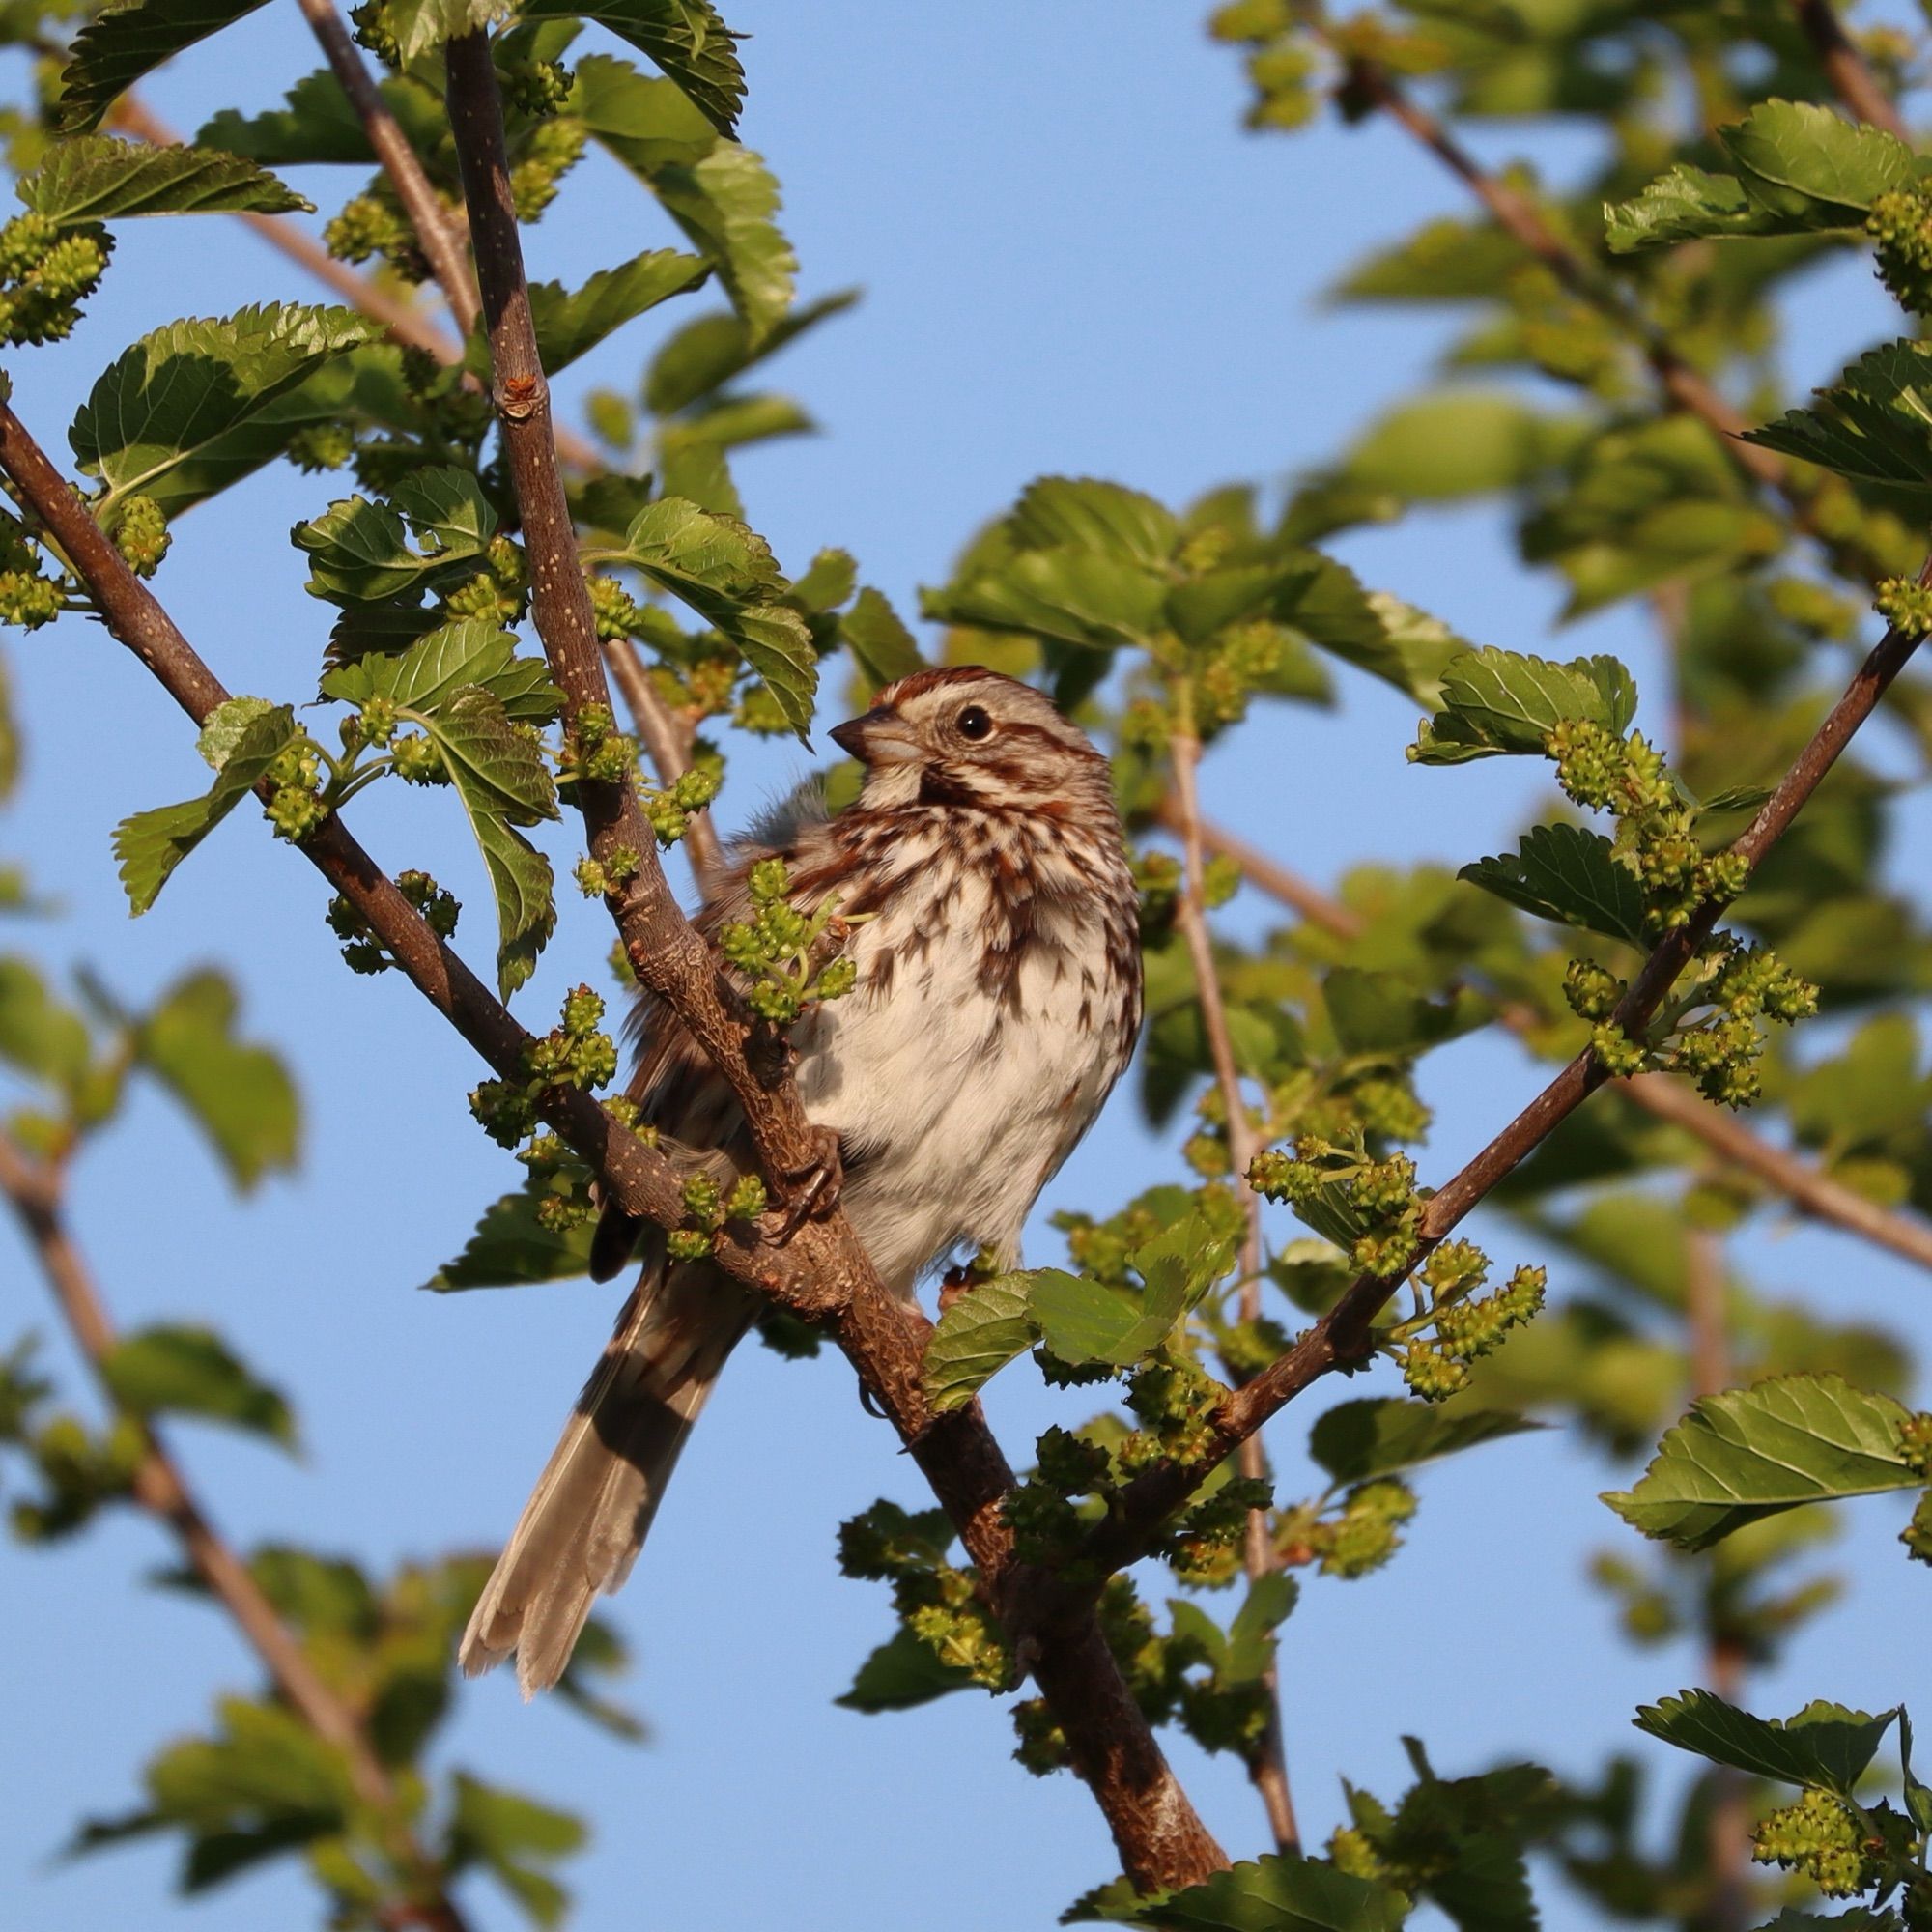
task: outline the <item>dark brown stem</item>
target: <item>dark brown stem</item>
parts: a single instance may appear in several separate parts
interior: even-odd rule
[[[1192,735],[1178,733],[1170,746],[1174,775],[1173,820],[1183,845],[1183,877],[1175,914],[1192,963],[1203,1024],[1226,1119],[1229,1153],[1235,1177],[1244,1176],[1260,1147],[1241,1087],[1208,925],[1204,849],[1197,780],[1202,746]],[[1267,1721],[1248,1763],[1249,1776],[1263,1801],[1277,1850],[1298,1852],[1300,1839],[1288,1771],[1279,1690],[1279,1645],[1272,1642],[1262,1684],[1267,1702]],[[1252,1324],[1262,1314],[1263,1230],[1261,1197],[1248,1189],[1238,1305],[1241,1321]],[[1243,1543],[1243,1568],[1251,1582],[1277,1568],[1266,1509],[1249,1510]],[[1258,1433],[1241,1443],[1238,1453],[1240,1474],[1252,1480],[1266,1477],[1265,1454]]]
[[[1613,1084],[1613,1092],[1649,1115],[1690,1133],[1719,1157],[1783,1195],[1797,1208],[1925,1267],[1932,1268],[1932,1228],[1915,1217],[1882,1208],[1809,1163],[1755,1134],[1728,1111],[1702,1099],[1678,1077],[1645,1072]],[[1250,881],[1307,921],[1346,941],[1361,937],[1364,923],[1350,909],[1307,880],[1212,821],[1202,821],[1205,847],[1233,860]],[[1509,1004],[1499,1013],[1502,1025],[1520,1036],[1535,1030],[1538,1017],[1526,1008]],[[1178,820],[1171,801],[1161,808],[1160,820],[1172,827]]]
[[[1363,1272],[1333,1308],[1264,1372],[1220,1405],[1209,1449],[1196,1459],[1158,1465],[1135,1479],[1093,1539],[1085,1558],[1106,1573],[1143,1554],[1151,1536],[1238,1444],[1309,1385],[1339,1365],[1362,1361],[1372,1345],[1372,1321],[1406,1277],[1498,1182],[1532,1151],[1610,1075],[1588,1052],[1575,1057],[1536,1098],[1424,1206],[1417,1241],[1400,1270],[1384,1277]],[[1753,821],[1730,849],[1752,870],[1786,830],[1916,649],[1918,638],[1893,629],[1886,634]],[[1715,928],[1722,907],[1710,900],[1657,946],[1611,1017],[1627,1037],[1641,1038],[1674,983]],[[1932,584],[1932,562],[1918,580]]]
[[[458,227],[437,193],[403,129],[385,103],[344,22],[329,0],[297,0],[395,191],[462,335],[468,337],[477,327],[479,303]]]
[[[1836,96],[1853,117],[1885,130],[1910,145],[1910,135],[1895,103],[1885,94],[1866,62],[1846,34],[1830,0],[1794,0],[1794,12],[1819,57],[1820,63]]]
[[[409,1906],[409,1921],[451,1932],[465,1932],[465,1918],[433,1876],[433,1862],[397,1814],[397,1792],[355,1716],[321,1677],[240,1555],[216,1530],[156,1428],[142,1422],[143,1452],[131,1478],[132,1500],[175,1535],[190,1565],[258,1656],[278,1692],[318,1737],[341,1753],[359,1798],[386,1819],[390,1843],[420,1892]],[[65,1221],[63,1178],[56,1168],[30,1158],[8,1135],[0,1132],[0,1183],[74,1341],[105,1388],[105,1367],[118,1342],[112,1321]]]

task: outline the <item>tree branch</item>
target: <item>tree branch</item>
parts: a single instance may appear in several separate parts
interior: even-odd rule
[[[1237,1188],[1260,1147],[1241,1088],[1207,921],[1204,850],[1197,781],[1201,745],[1190,733],[1177,733],[1170,744],[1175,788],[1170,802],[1183,847],[1183,880],[1175,914],[1191,960],[1205,1032],[1224,1110],[1230,1157]],[[1248,1764],[1250,1776],[1261,1796],[1278,1850],[1298,1853],[1300,1838],[1287,1767],[1281,1704],[1278,1639],[1269,1640],[1269,1662],[1260,1680],[1266,1698],[1266,1722]],[[1263,1231],[1261,1196],[1246,1188],[1246,1230],[1240,1264],[1239,1313],[1242,1322],[1253,1324],[1262,1315]],[[1277,1568],[1265,1507],[1248,1511],[1242,1565],[1251,1581]],[[1265,1454],[1258,1433],[1240,1443],[1237,1465],[1243,1478],[1265,1478]]]
[[[355,1713],[318,1673],[244,1562],[216,1530],[156,1427],[136,1417],[144,1450],[131,1477],[131,1499],[174,1534],[193,1569],[255,1652],[278,1692],[318,1737],[341,1753],[358,1796],[383,1817],[393,1852],[420,1893],[406,1915],[385,1915],[385,1923],[430,1925],[443,1932],[467,1932],[464,1916],[435,1876],[434,1863],[399,1813],[396,1789]],[[105,1366],[119,1341],[110,1318],[64,1217],[64,1178],[57,1167],[31,1159],[6,1133],[0,1133],[0,1184],[72,1336],[104,1390]]]
[[[1721,1158],[1778,1191],[1803,1212],[1857,1236],[1919,1265],[1932,1269],[1932,1228],[1916,1217],[1883,1208],[1795,1154],[1756,1135],[1730,1112],[1701,1098],[1680,1080],[1662,1073],[1643,1073],[1615,1083],[1613,1091],[1637,1108],[1694,1136]],[[1345,940],[1359,938],[1365,928],[1357,915],[1308,881],[1214,822],[1202,821],[1204,847],[1233,860],[1255,885],[1316,925]],[[1499,1015],[1504,1026],[1520,1037],[1535,1026],[1535,1016],[1525,1009],[1508,1005]],[[1174,829],[1179,819],[1173,800],[1160,807],[1160,822]]]
[[[1335,1367],[1360,1362],[1373,1347],[1373,1320],[1406,1277],[1489,1192],[1610,1076],[1587,1051],[1575,1057],[1518,1116],[1423,1207],[1418,1238],[1400,1267],[1385,1276],[1360,1273],[1334,1307],[1262,1374],[1224,1400],[1215,1415],[1209,1447],[1198,1458],[1156,1465],[1128,1485],[1081,1555],[1104,1575],[1139,1557],[1160,1526],[1240,1443],[1295,1396]],[[1788,827],[1917,648],[1918,637],[1889,629],[1751,823],[1730,848],[1752,871]],[[1640,1039],[1675,981],[1715,928],[1722,907],[1712,899],[1657,945],[1611,1017],[1627,1037]],[[1932,561],[1919,574],[1920,584],[1932,584]]]
[[[385,104],[344,22],[329,0],[297,0],[391,184],[464,338],[476,329],[480,307],[458,227],[435,190],[404,130]]]

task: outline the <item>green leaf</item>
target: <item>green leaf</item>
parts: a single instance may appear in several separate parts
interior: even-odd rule
[[[1627,669],[1615,659],[1602,656],[1561,664],[1489,647],[1459,653],[1441,673],[1441,712],[1425,725],[1409,756],[1418,763],[1446,764],[1504,753],[1544,753],[1549,732],[1563,721],[1588,721],[1622,736],[1635,714],[1636,694]]]
[[[1756,105],[1742,123],[1718,129],[1719,138],[1736,162],[1758,182],[1783,187],[1808,203],[1822,203],[1837,216],[1813,211],[1810,226],[1854,226],[1879,196],[1911,184],[1923,167],[1908,146],[1881,128],[1850,122],[1828,106],[1773,99]]]
[[[1166,577],[1128,558],[1101,551],[1064,547],[1018,552],[944,588],[921,592],[922,612],[930,619],[987,630],[1016,632],[1081,648],[1109,650],[1151,643],[1162,623],[1170,587]]]
[[[1545,1427],[1516,1414],[1483,1410],[1445,1411],[1427,1404],[1396,1398],[1368,1398],[1343,1403],[1321,1416],[1310,1433],[1310,1455],[1337,1485],[1350,1485],[1407,1468],[1493,1440]]]
[[[456,689],[430,722],[430,732],[465,809],[488,872],[498,917],[497,978],[504,999],[528,980],[556,922],[551,863],[513,828],[556,816],[555,790],[540,746],[514,727],[499,697],[473,684]]]
[[[231,983],[218,972],[207,968],[177,981],[140,1022],[133,1041],[136,1061],[166,1086],[207,1136],[238,1188],[251,1189],[268,1171],[293,1169],[298,1157],[301,1117],[297,1091],[283,1061],[270,1049],[239,1038],[235,1028],[239,1003]]]
[[[1386,1886],[1351,1876],[1324,1863],[1287,1855],[1271,1855],[1218,1873],[1206,1882],[1147,1904],[1142,1922],[1179,1932],[1396,1932],[1408,1911],[1406,1898]]]
[[[197,1327],[157,1325],[130,1333],[113,1346],[101,1362],[101,1374],[116,1401],[139,1414],[176,1413],[223,1422],[294,1448],[296,1429],[288,1404],[279,1392],[259,1380],[213,1331]]]
[[[529,1285],[575,1278],[587,1273],[594,1221],[576,1222],[560,1235],[544,1226],[535,1210],[550,1189],[535,1179],[520,1190],[502,1196],[485,1211],[462,1252],[433,1274],[423,1287],[436,1293]]]
[[[86,1077],[93,1056],[88,1029],[80,1014],[54,999],[37,969],[26,958],[0,954],[0,1060],[37,1080],[47,1082],[65,1093],[72,1094]]]
[[[754,343],[768,334],[784,314],[792,299],[798,260],[774,217],[781,202],[778,183],[759,156],[748,148],[722,143],[697,161],[659,166],[648,182],[666,211],[712,265]]]
[[[1126,561],[1157,567],[1170,560],[1179,540],[1179,526],[1173,514],[1151,497],[1118,484],[1097,479],[1045,476],[1027,485],[1009,522],[1013,539],[1023,551],[1064,547],[1099,553]]]
[[[1817,392],[1819,406],[1790,412],[1771,424],[1745,432],[1746,440],[1850,477],[1918,491],[1932,489],[1932,343],[1900,340],[1874,348],[1844,371],[1834,386]]]
[[[1226,1649],[1216,1671],[1217,1683],[1226,1686],[1257,1682],[1273,1662],[1275,1648],[1273,1634],[1294,1608],[1299,1585],[1294,1579],[1278,1571],[1264,1573],[1251,1581],[1245,1600],[1228,1629]]]
[[[1160,1347],[1184,1311],[1184,1289],[1172,1279],[1143,1295],[1057,1269],[1044,1268],[1027,1272],[1029,1313],[1049,1351],[1068,1364],[1129,1365]]]
[[[626,62],[593,54],[579,63],[568,111],[627,168],[636,173],[715,270],[754,348],[772,333],[790,305],[797,265],[792,249],[773,218],[781,202],[777,183],[756,153],[724,140],[673,82],[649,79]]]
[[[377,158],[362,122],[332,71],[325,66],[299,78],[284,94],[284,107],[246,117],[232,109],[219,111],[196,134],[197,145],[251,158],[270,167],[315,163],[377,165]],[[450,137],[443,89],[421,78],[378,72],[374,77],[379,98],[397,121],[410,144],[426,156]]]
[[[475,31],[492,29],[507,21],[515,11],[512,0],[387,0],[383,16],[395,38],[405,66],[428,55],[448,41]]]
[[[138,4],[111,8],[95,15],[76,35],[62,78],[57,121],[65,132],[95,128],[117,98],[141,77],[189,46],[248,15],[263,0],[138,0]]]
[[[868,585],[861,588],[850,609],[840,615],[838,632],[872,687],[881,688],[923,668],[923,662],[913,636],[883,594]]]
[[[1745,1524],[1804,1503],[1918,1487],[1924,1479],[1903,1459],[1900,1431],[1908,1413],[1894,1399],[1857,1390],[1836,1375],[1792,1375],[1700,1400],[1663,1437],[1657,1455],[1632,1492],[1607,1493],[1604,1498],[1623,1519],[1645,1534],[1691,1550],[1707,1548]]]
[[[1518,854],[1488,857],[1461,867],[1457,876],[1540,918],[1598,933],[1645,948],[1643,893],[1639,881],[1616,861],[1610,839],[1569,823],[1535,826],[1520,838]]]
[[[31,211],[65,224],[165,213],[233,212],[275,213],[297,211],[313,212],[313,205],[253,161],[187,146],[157,147],[145,143],[86,134],[55,143],[38,169],[16,182],[16,193]]]
[[[1713,174],[1680,162],[1631,201],[1605,205],[1605,242],[1611,253],[1628,254],[1649,247],[1691,240],[1760,235],[1780,232],[1779,219],[1769,210],[1753,202],[1742,183],[1732,176]]]
[[[377,503],[358,496],[332,503],[322,516],[295,528],[291,540],[311,556],[310,593],[343,606],[419,596],[426,590],[440,589],[475,571],[497,530],[497,518],[472,472],[451,467],[413,471],[395,487],[386,502]],[[411,547],[412,533],[421,550]]]
[[[1521,488],[1558,464],[1576,445],[1582,431],[1577,421],[1530,407],[1519,397],[1494,390],[1452,390],[1424,396],[1382,416],[1348,455],[1343,473],[1358,485],[1413,500],[1446,500]]]
[[[511,723],[546,724],[556,716],[562,700],[542,660],[516,656],[517,637],[483,619],[464,619],[440,626],[395,655],[372,654],[327,671],[321,682],[321,696],[358,705],[382,696],[400,707],[434,718],[457,691],[477,686],[497,697]]]
[[[1819,1700],[1785,1720],[1759,1719],[1700,1689],[1640,1708],[1634,1721],[1637,1728],[1694,1754],[1755,1776],[1797,1785],[1818,1786],[1849,1798],[1900,1712],[1896,1709],[1874,1716]]]
[[[517,1793],[488,1785],[460,1770],[453,1775],[454,1807],[448,1831],[448,1855],[453,1869],[480,1863],[497,1879],[540,1927],[558,1925],[568,1906],[568,1895],[542,1867],[580,1849],[588,1835],[581,1819]]]
[[[602,24],[649,57],[723,135],[731,135],[745,97],[745,75],[734,45],[737,38],[707,0],[520,0],[519,17],[528,20],[583,18]]]
[[[193,463],[336,357],[380,336],[381,326],[347,309],[274,304],[250,307],[223,320],[177,321],[139,339],[99,378],[69,433],[81,468],[109,484],[101,508],[135,491],[153,497],[170,511],[208,493],[208,483],[194,475]]]
[[[1692,239],[1789,235],[1860,227],[1872,203],[1883,194],[1906,185],[1923,170],[1909,147],[1880,128],[1849,122],[1826,105],[1772,100],[1756,105],[1742,123],[1717,129],[1719,139],[1741,170],[1741,177],[1718,176],[1679,163],[1633,201],[1605,207],[1606,240],[1612,252],[1627,253],[1651,245]]]
[[[284,747],[298,735],[291,708],[281,705],[253,717],[235,742],[209,792],[203,797],[131,815],[117,827],[113,839],[121,879],[135,917],[149,909],[173,870],[261,780]],[[233,703],[252,703],[260,700],[229,700]]]
[[[469,685],[453,691],[430,722],[430,731],[455,785],[472,811],[485,811],[524,826],[557,816],[555,787],[540,743],[514,728],[502,701],[482,686]]]
[[[618,267],[594,272],[581,288],[569,292],[558,282],[532,282],[528,294],[542,366],[551,376],[583,355],[629,322],[670,298],[698,287],[712,270],[702,259],[671,248],[648,251]],[[474,372],[487,375],[489,366],[488,344],[480,337],[471,339],[467,359]]]
[[[929,1645],[902,1625],[889,1641],[875,1649],[862,1664],[849,1690],[834,1700],[840,1707],[869,1714],[913,1708],[976,1683],[971,1671],[944,1662]]]
[[[1009,1273],[974,1286],[944,1312],[927,1344],[921,1376],[926,1398],[935,1414],[964,1407],[991,1377],[1033,1344],[1038,1334],[1028,1311],[1028,1276]]]
[[[764,539],[738,520],[710,514],[680,498],[665,498],[645,509],[631,525],[620,558],[700,614],[730,641],[763,681],[801,738],[808,739],[817,683],[816,656],[805,619],[780,601],[788,587]]]
[[[1431,999],[1402,974],[1337,966],[1325,976],[1322,987],[1324,1005],[1341,1048],[1350,1055],[1413,1054],[1485,1024],[1493,1012],[1488,1003],[1464,990],[1446,1002]]]
[[[855,305],[858,291],[844,290],[790,309],[754,341],[742,317],[727,310],[699,316],[673,332],[654,355],[646,372],[643,398],[647,408],[658,416],[670,415],[717,392],[730,380],[777,353],[780,349],[827,319]]]

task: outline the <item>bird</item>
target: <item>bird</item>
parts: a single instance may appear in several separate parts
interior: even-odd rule
[[[1132,1055],[1143,1010],[1137,895],[1106,758],[1042,691],[980,666],[920,669],[879,690],[870,708],[829,734],[865,771],[856,802],[829,815],[821,787],[804,787],[730,849],[696,926],[708,941],[751,914],[750,868],[776,855],[788,868],[790,904],[809,916],[836,896],[857,980],[844,997],[810,1005],[790,1028],[793,1078],[806,1116],[837,1148],[838,1198],[886,1290],[906,1298],[950,1257],[978,1254],[1002,1270],[1019,1264],[1021,1228],[1035,1201],[1092,1123]],[[669,1261],[663,1231],[605,1207],[591,1248],[592,1274],[607,1280],[639,1256],[642,1273],[469,1619],[458,1659],[471,1676],[514,1656],[526,1698],[559,1680],[598,1593],[617,1590],[634,1564],[688,1434],[727,1357],[758,1313],[755,1295],[708,1261]],[[633,1019],[640,1047],[628,1092],[645,1122],[724,1184],[757,1167],[737,1100],[716,1067],[665,1007],[644,996]]]

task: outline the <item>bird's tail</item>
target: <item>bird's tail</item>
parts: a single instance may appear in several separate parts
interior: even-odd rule
[[[563,1672],[598,1592],[618,1589],[632,1568],[690,1428],[729,1353],[748,1326],[753,1310],[744,1292],[711,1266],[660,1264],[646,1268],[471,1615],[458,1655],[465,1673],[475,1675],[516,1653],[520,1685],[526,1697],[554,1685]]]

